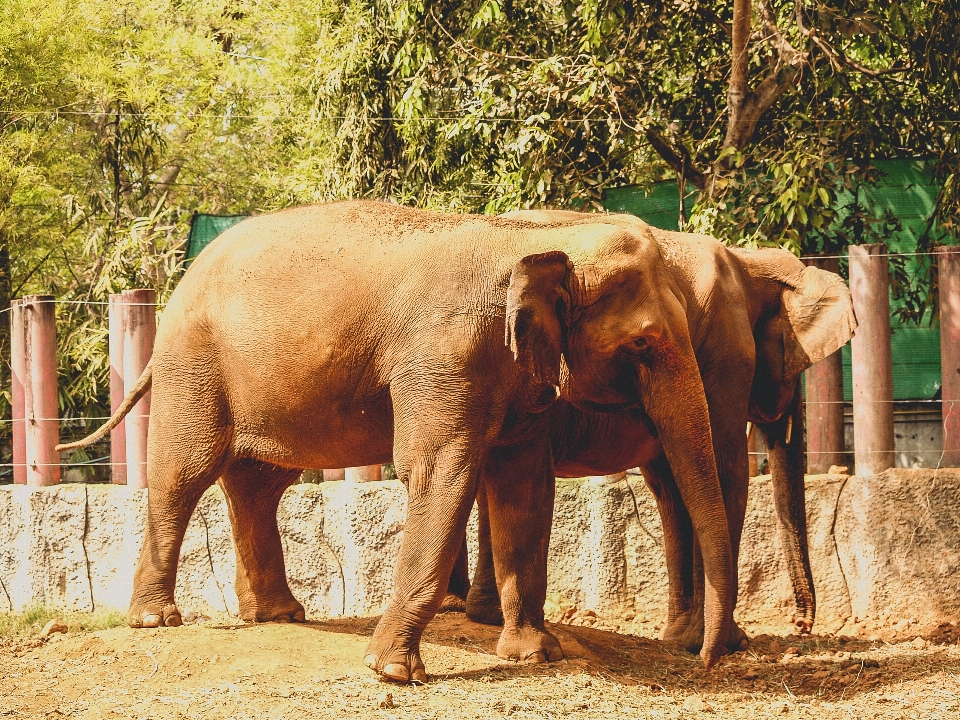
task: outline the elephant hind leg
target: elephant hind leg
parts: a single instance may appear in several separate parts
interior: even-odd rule
[[[148,443],[148,506],[144,539],[134,574],[133,591],[128,612],[128,623],[134,627],[180,626],[182,619],[174,599],[177,568],[182,541],[189,521],[202,495],[216,480],[224,466],[231,438],[231,428],[217,422],[217,416],[198,418],[176,402],[164,402],[163,394],[155,392]]]
[[[240,618],[249,622],[301,622],[305,620],[305,609],[294,597],[287,582],[282,545],[277,522],[277,509],[284,491],[296,481],[302,471],[297,469],[288,469],[247,459],[233,461],[224,473],[220,481],[226,497],[237,556],[237,567],[235,589],[238,597]]]
[[[465,536],[454,565],[448,585],[447,592],[437,612],[441,613],[456,612],[460,613],[465,612],[467,598],[471,588],[469,579],[468,556],[466,538]]]
[[[499,592],[497,587],[491,541],[489,511],[486,491],[482,482],[478,494],[478,552],[474,577],[466,601],[466,615],[471,621],[494,626],[503,625],[504,619]]]

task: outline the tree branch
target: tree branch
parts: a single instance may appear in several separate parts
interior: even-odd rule
[[[747,85],[747,45],[750,34],[750,0],[734,0],[734,36],[730,86],[728,92],[728,125],[723,147],[742,149],[751,139],[760,118],[784,93],[794,85],[808,57],[794,48],[782,33],[776,23],[776,17],[769,0],[757,0],[764,30],[764,40],[776,54],[777,62],[754,92],[749,91]]]
[[[702,191],[706,188],[706,176],[695,165],[685,147],[681,144],[673,144],[652,128],[647,128],[644,135],[658,154],[676,173]]]

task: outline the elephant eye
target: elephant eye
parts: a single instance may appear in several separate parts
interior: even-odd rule
[[[649,342],[645,338],[639,337],[624,345],[622,349],[627,353],[633,355],[641,355],[647,353],[650,348]]]

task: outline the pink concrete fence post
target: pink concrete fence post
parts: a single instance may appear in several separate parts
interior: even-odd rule
[[[837,351],[806,370],[806,398],[807,464],[809,474],[826,473],[832,465],[845,466],[843,385],[842,380],[842,351]]]
[[[940,465],[946,467],[960,467],[960,247],[937,247],[937,257],[939,277],[939,299],[941,343],[942,401],[942,413],[944,434],[943,443],[943,455]]]
[[[123,373],[124,395],[128,394],[133,388],[152,355],[156,331],[156,293],[153,289],[124,290],[117,306],[123,309]],[[135,488],[147,488],[146,462],[147,458],[147,434],[150,410],[150,392],[148,391],[126,416],[125,423],[126,484]]]
[[[367,466],[353,467],[345,469],[345,479],[356,482],[368,482],[381,480],[381,475],[382,465],[369,465]]]
[[[26,457],[26,441],[24,383],[26,374],[25,355],[25,327],[21,299],[16,299],[11,302],[10,313],[11,337],[11,395],[12,407],[13,479],[16,484],[25,484],[27,480]]]
[[[849,246],[850,286],[854,308],[859,324],[851,343],[852,359],[854,438],[856,471],[857,475],[874,475],[893,467],[895,462],[894,447],[892,361],[887,249],[883,244]]]
[[[805,371],[805,410],[808,472],[812,474],[826,473],[832,465],[846,465],[845,456],[842,352],[839,350]],[[839,258],[834,258],[812,259],[807,263],[830,272],[839,273]]]
[[[24,369],[23,392],[24,400],[26,484],[33,486],[46,486],[58,484],[60,480],[59,456],[55,449],[58,442],[58,401],[55,305],[53,296],[28,296],[23,298],[20,306],[24,323]]]
[[[345,479],[345,468],[341,468],[337,469],[323,469],[323,481],[327,482],[334,481],[341,481]]]
[[[118,293],[109,295],[108,318],[109,330],[110,394],[110,411],[112,416],[124,398],[124,376],[123,355],[124,337],[122,295]],[[121,422],[110,432],[110,458],[112,483],[117,484],[127,484],[126,453],[126,422]]]

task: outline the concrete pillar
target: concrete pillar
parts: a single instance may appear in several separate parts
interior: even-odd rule
[[[759,468],[760,462],[757,439],[758,434],[753,423],[748,421],[746,433],[747,441],[748,463],[748,477],[754,477],[759,475]]]
[[[16,484],[25,484],[27,480],[26,459],[26,441],[24,384],[26,372],[25,337],[25,327],[21,299],[16,299],[11,302],[10,313],[11,335],[11,375],[12,431],[13,479]]]
[[[852,360],[854,437],[856,474],[863,476],[877,474],[894,466],[893,384],[892,379],[891,337],[887,248],[882,244],[849,246],[850,289],[859,326],[851,342]]]
[[[120,301],[123,311],[123,369],[124,395],[128,394],[133,388],[152,355],[156,329],[156,293],[153,289],[124,290]],[[146,462],[147,458],[147,433],[149,421],[151,394],[149,390],[125,418],[126,483],[133,488],[147,488]]]
[[[960,467],[960,247],[937,247],[941,343],[942,413],[944,433],[942,467]]]
[[[60,480],[59,456],[55,449],[58,442],[58,403],[55,308],[53,296],[29,296],[22,299],[21,307],[24,323],[25,372],[23,386],[24,400],[26,484],[33,486],[46,486],[58,484]]]
[[[381,480],[382,465],[369,465],[367,466],[352,467],[345,469],[345,479],[355,482],[364,482],[377,481]]]
[[[808,472],[812,474],[826,473],[832,465],[842,466],[846,464],[845,453],[842,360],[842,351],[839,350],[805,371],[805,415],[807,446],[807,460]],[[811,260],[807,263],[830,272],[839,273],[839,258],[824,258]]]
[[[334,481],[343,481],[345,478],[345,468],[341,468],[337,469],[323,469],[323,481],[327,482]]]
[[[123,359],[124,331],[123,327],[124,315],[121,294],[110,294],[108,312],[109,334],[110,392],[110,414],[114,413],[124,399],[124,374]],[[126,422],[121,422],[110,432],[110,458],[112,483],[117,484],[127,484],[126,453]]]

